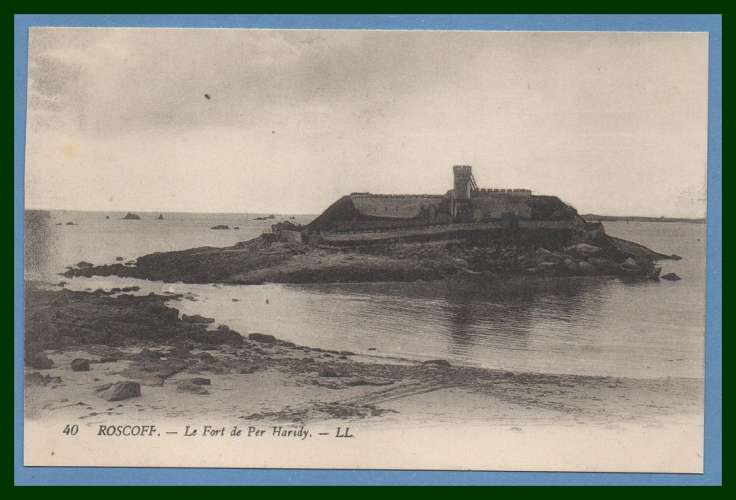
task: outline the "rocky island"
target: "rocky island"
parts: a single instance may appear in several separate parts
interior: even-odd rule
[[[443,195],[387,195],[355,193],[340,198],[310,223],[303,226],[286,221],[271,225],[271,231],[251,240],[223,248],[205,247],[146,255],[138,258],[134,265],[112,264],[68,269],[64,276],[122,276],[170,282],[235,284],[434,280],[469,276],[498,277],[517,275],[545,276],[610,275],[656,279],[661,271],[655,261],[676,257],[656,252],[636,243],[607,235],[603,224],[584,221],[574,208],[554,196],[535,195],[528,189],[478,189],[470,166],[453,166],[454,187]]]
[[[175,306],[177,301],[199,300],[191,294],[141,295],[138,285],[85,292],[65,289],[67,282],[52,286],[27,281],[25,296],[26,411],[30,417],[49,416],[86,422],[160,418],[206,414],[246,422],[262,421],[297,422],[375,418],[400,413],[403,419],[426,421],[440,392],[461,402],[446,409],[453,421],[513,418],[527,429],[539,412],[572,423],[581,416],[599,422],[670,419],[675,415],[694,415],[703,390],[696,380],[680,378],[648,379],[528,373],[460,366],[443,359],[416,360],[302,346],[259,332],[238,332],[205,316],[182,314]],[[468,166],[454,168],[455,186],[444,195],[379,195],[357,192],[339,199],[306,226],[286,220],[272,225],[269,233],[225,248],[204,247],[145,255],[133,261],[96,265],[82,260],[63,273],[67,276],[119,276],[171,282],[235,284],[490,279],[513,277],[621,276],[633,279],[656,279],[660,273],[655,261],[672,257],[606,234],[602,224],[583,221],[574,208],[553,196],[537,196],[526,190],[478,189]],[[481,410],[473,415],[473,400]]]

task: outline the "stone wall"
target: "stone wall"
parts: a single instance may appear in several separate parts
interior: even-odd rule
[[[278,233],[278,240],[282,242],[295,243],[302,243],[302,234],[300,231],[290,230],[280,230]]]
[[[437,195],[386,195],[356,194],[351,196],[355,208],[361,215],[373,217],[403,219],[412,219],[424,214],[429,221],[433,221],[441,210],[441,206],[445,200],[445,196]]]
[[[494,221],[479,223],[457,223],[442,225],[397,228],[393,230],[383,230],[379,229],[363,231],[339,232],[332,232],[324,231],[320,233],[320,242],[337,245],[351,245],[394,240],[412,241],[429,240],[439,240],[457,238],[464,238],[473,233],[500,234],[499,231],[506,235],[509,231],[507,224],[503,221]],[[512,232],[557,231],[570,231],[576,229],[573,221],[543,221],[523,220],[518,222],[516,226]]]
[[[532,210],[529,201],[531,197],[531,192],[524,190],[485,190],[481,191],[475,191],[471,200],[472,221],[480,221],[492,219],[500,219],[506,216],[511,215],[524,219],[530,218],[532,214]]]

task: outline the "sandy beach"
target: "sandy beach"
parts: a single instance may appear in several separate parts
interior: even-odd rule
[[[593,442],[611,440],[628,452],[646,435],[665,446],[678,446],[678,439],[695,439],[702,430],[702,380],[683,378],[646,379],[518,373],[452,365],[444,360],[418,361],[310,348],[255,333],[240,335],[205,318],[181,317],[176,309],[162,304],[185,300],[184,296],[165,297],[154,295],[137,296],[117,291],[78,292],[50,290],[32,283],[27,285],[27,299],[36,306],[27,310],[27,352],[32,357],[26,370],[26,420],[29,427],[42,422],[36,435],[59,440],[61,427],[72,423],[92,433],[101,425],[166,422],[168,426],[207,422],[245,426],[294,426],[315,425],[332,430],[335,426],[358,425],[364,435],[376,433],[376,439],[386,439],[390,432],[412,432],[427,428],[450,429],[465,435],[474,428],[493,435],[493,443],[539,436],[531,441],[541,446],[545,437],[593,431]],[[101,398],[104,389],[122,380],[139,384],[141,395],[114,401]],[[90,326],[108,334],[97,343],[89,341]],[[74,371],[73,360],[89,360],[89,370]],[[134,334],[152,326],[158,329],[159,338]],[[39,358],[51,361],[49,368],[37,369]],[[166,318],[164,324],[145,324],[153,318]],[[38,333],[56,329],[53,339]],[[457,442],[458,435],[439,442]],[[155,309],[156,317],[145,313]],[[46,322],[53,318],[54,328]]]

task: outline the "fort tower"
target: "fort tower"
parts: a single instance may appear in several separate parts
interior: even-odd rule
[[[453,168],[454,181],[452,194],[451,207],[452,217],[455,218],[465,210],[469,204],[472,191],[479,189],[472,173],[472,166],[468,165],[455,165]]]

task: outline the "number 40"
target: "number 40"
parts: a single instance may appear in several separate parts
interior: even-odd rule
[[[78,425],[76,424],[71,425],[67,424],[64,428],[62,432],[65,435],[69,436],[73,436],[77,435],[78,431]]]

